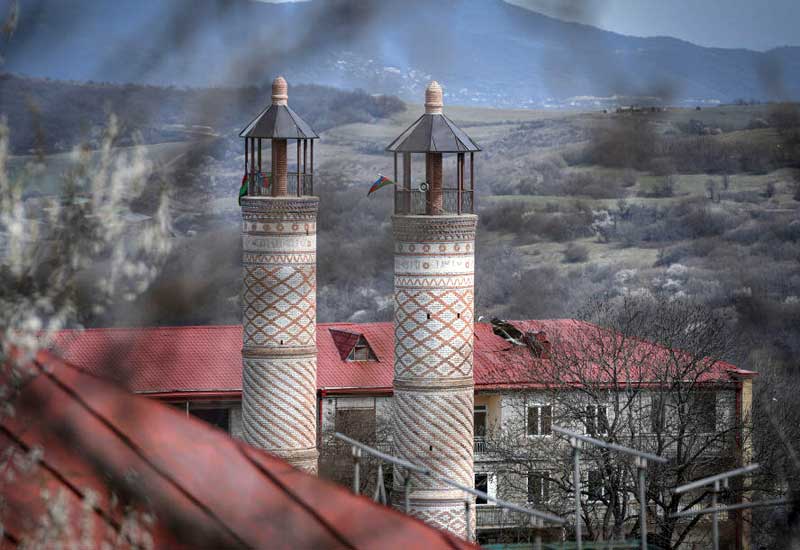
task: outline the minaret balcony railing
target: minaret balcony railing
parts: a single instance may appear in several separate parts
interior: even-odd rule
[[[297,172],[289,172],[287,175],[287,196],[313,196],[313,174],[309,173],[300,173],[298,178]],[[271,196],[271,185],[273,181],[271,172],[262,172],[261,174],[251,173],[248,176],[248,181],[247,196]]]
[[[441,195],[441,201],[434,200],[437,191],[395,188],[395,204],[394,213],[400,215],[432,215],[455,214],[474,214],[473,191],[454,188],[445,188],[440,191]]]

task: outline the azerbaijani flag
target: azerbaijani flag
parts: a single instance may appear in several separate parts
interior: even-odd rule
[[[242,179],[241,185],[240,187],[238,200],[239,204],[240,207],[241,205],[241,198],[247,195],[247,177],[248,179],[247,173],[245,173]]]
[[[379,175],[378,179],[372,185],[368,192],[368,196],[379,189],[389,185],[393,185],[395,182],[385,177],[386,176]]]

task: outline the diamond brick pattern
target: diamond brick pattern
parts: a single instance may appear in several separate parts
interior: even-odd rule
[[[395,378],[422,377],[466,377],[472,375],[473,340],[473,289],[423,290],[397,289],[395,295]]]
[[[463,502],[458,506],[448,506],[429,508],[414,507],[412,501],[412,506],[411,515],[418,518],[427,524],[444,531],[448,531],[455,534],[460,534],[463,538],[466,531],[466,523],[465,512]],[[474,507],[473,507],[472,517],[470,522],[471,526],[475,526]]]
[[[244,305],[244,344],[260,346],[311,346],[315,345],[316,323],[316,270],[314,265],[244,265],[244,275],[243,299]]]

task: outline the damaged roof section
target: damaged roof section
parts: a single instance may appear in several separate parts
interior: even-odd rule
[[[521,330],[511,322],[495,317],[491,319],[491,324],[493,333],[515,346],[527,346],[534,358],[548,358],[551,351],[551,343],[544,331],[528,330]]]

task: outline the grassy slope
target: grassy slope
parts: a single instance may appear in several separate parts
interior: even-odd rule
[[[579,201],[594,211],[615,209],[619,199],[538,195],[487,195],[487,182],[495,175],[490,171],[511,166],[515,177],[525,177],[538,160],[582,146],[581,131],[613,122],[613,114],[447,107],[447,114],[469,133],[484,149],[476,159],[479,210],[503,203],[523,204],[528,216],[553,216],[552,211],[568,211]],[[406,111],[371,123],[355,123],[336,126],[323,132],[316,151],[317,185],[333,185],[344,204],[337,205],[337,215],[358,207],[367,218],[363,225],[388,236],[391,192],[385,191],[365,201],[362,197],[376,173],[392,174],[392,156],[383,149],[420,115],[421,105],[410,105]],[[481,229],[479,257],[507,247],[514,251],[522,270],[550,265],[566,277],[582,269],[607,269],[614,273],[624,269],[636,270],[650,278],[655,277],[660,245],[621,246],[618,242],[604,243],[591,235],[574,240],[588,250],[588,257],[584,262],[565,263],[563,253],[570,241],[556,242],[543,235],[522,235],[512,229],[493,231]],[[219,231],[230,226],[231,239],[235,238],[238,213],[236,196],[243,158],[235,155],[194,176],[199,193],[184,193],[172,204],[177,219],[190,221],[179,226],[177,240],[188,242],[200,239],[193,249],[202,251],[203,233],[220,237]],[[752,192],[757,202],[707,202],[709,211],[745,217],[771,216],[775,212],[791,214],[799,205],[792,199],[789,170],[763,174],[736,174],[731,177],[730,192]],[[774,140],[774,130],[742,130],[752,118],[765,116],[765,107],[748,106],[695,110],[677,110],[658,116],[662,128],[672,127],[697,119],[732,130],[715,138],[725,140]],[[653,186],[660,177],[638,172],[636,185],[625,190],[627,203],[667,207],[692,197],[705,198],[708,174],[679,174],[673,198],[639,198],[640,192]],[[147,146],[151,158],[169,178],[181,178],[168,172],[191,147],[186,143],[167,143]],[[236,318],[235,297],[237,266],[232,263],[228,274],[208,277],[223,280],[222,289],[227,289],[224,321]],[[67,167],[67,155],[53,155],[47,158],[47,173],[42,179],[41,192],[51,191],[55,177]],[[347,283],[349,292],[361,285],[379,292],[387,281],[381,264],[374,268],[375,280],[362,273]],[[621,170],[586,165],[563,168],[568,172],[585,172],[613,177],[621,175]],[[483,314],[502,314],[507,304],[484,304]],[[762,195],[768,181],[776,183],[776,195],[769,199]],[[347,319],[351,313],[345,303],[336,318]],[[190,227],[200,234],[192,239],[181,233]],[[363,236],[354,235],[352,245],[360,248]],[[687,241],[670,242],[669,247],[691,244]],[[13,162],[17,166],[26,159],[17,156]],[[416,169],[422,169],[422,160],[415,160]],[[320,284],[325,284],[325,274],[321,274]],[[358,307],[369,311],[369,304]],[[706,269],[698,261],[697,269]]]
[[[421,106],[410,105],[407,111],[375,124],[352,124],[336,127],[324,133],[321,161],[345,161],[352,169],[352,179],[356,185],[367,180],[375,172],[392,173],[391,154],[376,155],[359,151],[359,147],[387,144],[404,130],[421,113]],[[491,149],[491,144],[524,122],[550,121],[554,127],[541,130],[541,141],[547,143],[549,134],[555,133],[560,125],[569,124],[587,128],[604,123],[613,115],[598,113],[495,109],[449,106],[446,113],[480,144],[490,143],[488,162],[479,155],[476,162],[479,173],[477,179],[480,188],[480,173],[491,169],[491,156],[502,152]],[[766,116],[765,106],[724,106],[698,111],[691,109],[675,109],[664,115],[663,125],[685,124],[694,118],[709,126],[733,129],[717,138],[730,141],[775,140],[774,129],[732,130],[745,127],[753,118]],[[767,174],[738,174],[731,176],[730,192],[749,191],[761,193],[768,182],[779,182],[776,195],[760,204],[742,204],[724,200],[715,207],[724,209],[765,210],[796,207],[789,186],[779,184],[789,178],[788,170],[782,170]],[[627,190],[625,200],[632,204],[664,206],[692,197],[705,197],[708,174],[678,174],[674,198],[650,198],[638,196],[640,192],[651,187],[661,177],[637,171],[637,184]],[[650,268],[656,260],[657,250],[653,248],[623,248],[614,243],[600,243],[593,237],[577,240],[589,249],[589,262],[623,268]],[[543,211],[550,205],[567,205],[579,200],[589,205],[593,210],[615,208],[618,200],[544,195],[494,195],[480,197],[481,203],[524,202],[532,212]],[[531,264],[550,264],[565,269],[575,267],[562,262],[565,243],[543,241],[539,243],[515,246],[516,251],[525,256]],[[495,246],[503,244],[514,246],[514,234],[494,233],[486,236],[484,245]],[[596,166],[579,166],[570,169],[577,172],[584,171],[612,176],[621,175],[621,170]],[[529,156],[541,157],[576,144],[567,144],[561,147],[531,146]]]

